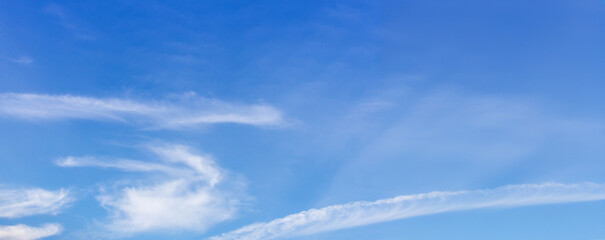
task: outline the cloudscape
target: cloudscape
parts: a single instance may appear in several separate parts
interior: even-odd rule
[[[596,0],[512,1],[294,1],[272,2],[226,1],[102,1],[97,2],[47,1],[0,1],[0,240],[73,239],[325,240],[374,239],[500,239],[605,240],[605,67],[605,2]]]

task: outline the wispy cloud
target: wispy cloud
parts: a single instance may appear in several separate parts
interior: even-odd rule
[[[136,172],[161,172],[175,174],[183,174],[193,172],[188,169],[183,169],[175,168],[162,164],[145,162],[133,160],[126,159],[122,159],[111,161],[106,161],[96,158],[88,156],[86,157],[76,157],[71,156],[59,159],[55,162],[58,166],[65,167],[90,167],[113,168],[118,169],[123,171]]]
[[[65,95],[50,95],[5,93],[0,95],[0,114],[27,119],[81,119],[115,121],[142,125],[148,128],[166,128],[173,129],[206,124],[229,123],[243,124],[261,126],[275,126],[283,123],[282,115],[280,111],[267,104],[257,104],[251,105],[227,103],[217,100],[198,97],[193,94],[189,94],[176,99],[161,101],[139,101],[115,98],[99,98]]]
[[[203,231],[214,224],[232,218],[239,203],[238,199],[240,182],[230,178],[228,173],[216,165],[211,157],[195,154],[190,148],[180,145],[164,145],[162,146],[150,146],[149,150],[158,156],[161,161],[155,163],[131,160],[102,161],[91,157],[79,158],[69,157],[58,160],[57,165],[65,167],[73,167],[92,166],[117,169],[127,171],[147,172],[149,176],[143,180],[144,184],[134,184],[123,187],[118,190],[103,192],[98,198],[101,203],[110,213],[109,222],[104,227],[119,234],[128,234],[151,231],[172,230],[180,230]]]
[[[81,25],[74,22],[76,22],[73,16],[69,15],[64,7],[60,5],[53,3],[48,5],[44,8],[44,12],[51,16],[55,17],[58,21],[60,25],[74,33],[74,38],[78,40],[93,41],[96,39],[94,36],[89,33],[84,32],[90,32],[77,25]]]
[[[44,11],[48,14],[56,17],[60,20],[62,25],[65,27],[70,28],[76,28],[72,25],[67,22],[66,17],[65,11],[63,7],[57,4],[48,4],[44,9]]]
[[[33,59],[27,56],[20,56],[20,57],[13,59],[11,59],[12,62],[20,64],[24,64],[25,65],[33,63],[34,61]]]
[[[341,202],[362,197],[371,199],[397,195],[402,189],[396,182],[423,182],[423,184],[405,186],[406,190],[419,192],[440,187],[461,187],[471,185],[479,181],[496,182],[515,169],[525,169],[519,174],[528,181],[544,181],[554,179],[564,179],[581,172],[579,179],[590,181],[601,181],[605,167],[602,160],[605,156],[605,149],[601,146],[605,139],[605,125],[603,119],[591,114],[583,114],[556,107],[553,102],[525,96],[497,96],[446,88],[425,92],[413,88],[401,90],[395,88],[364,97],[361,104],[352,104],[345,118],[339,117],[315,125],[321,127],[315,135],[327,140],[316,148],[336,154],[346,153],[348,157],[334,158],[343,160],[339,170],[331,178],[329,189],[320,202]],[[377,111],[367,110],[365,102],[380,102],[381,101],[394,103],[387,110]],[[575,161],[567,161],[571,156]]]
[[[246,226],[234,231],[210,238],[212,240],[228,240],[232,239],[245,240],[271,239],[284,238],[310,234],[407,218],[438,213],[494,207],[508,207],[575,202],[601,200],[605,199],[605,184],[586,183],[572,184],[547,183],[543,184],[510,185],[493,189],[468,191],[448,192],[434,192],[412,195],[407,195],[370,202],[361,201],[338,205],[334,205],[319,209],[313,209],[294,214],[265,223],[258,223]]]
[[[4,226],[0,226],[0,239],[5,240],[33,240],[47,237],[55,235],[61,233],[62,229],[61,225],[57,224],[46,224],[39,227],[33,227],[25,225],[19,224],[20,225]]]
[[[41,214],[56,214],[68,204],[72,199],[69,194],[69,191],[63,189],[55,191],[50,191],[38,188],[20,189],[22,188],[9,188],[4,186],[0,186],[0,217],[9,218],[13,218]]]

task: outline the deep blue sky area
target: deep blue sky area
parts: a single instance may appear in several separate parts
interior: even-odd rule
[[[605,9],[605,0],[495,1],[404,1],[0,1],[0,239],[210,239],[214,240],[301,239],[553,239],[605,240]]]

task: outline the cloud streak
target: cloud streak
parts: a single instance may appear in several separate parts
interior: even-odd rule
[[[64,167],[94,167],[111,168],[121,170],[147,173],[147,175],[123,186],[116,190],[103,192],[97,197],[103,207],[109,211],[109,222],[103,225],[113,233],[128,235],[143,232],[170,230],[188,230],[200,232],[217,223],[232,218],[239,204],[239,190],[236,186],[242,183],[230,178],[228,173],[217,165],[211,157],[195,154],[190,148],[180,145],[163,145],[161,146],[151,146],[147,149],[154,153],[161,161],[151,162],[128,160],[103,161],[92,157],[69,157],[57,160],[57,165]]]
[[[69,191],[63,189],[55,191],[50,191],[38,188],[23,189],[9,188],[0,186],[0,217],[9,218],[14,218],[42,214],[56,214],[68,204],[72,200],[69,195]]]
[[[20,56],[19,58],[11,59],[12,62],[20,64],[24,64],[25,65],[33,63],[34,61],[33,59],[27,56]]]
[[[171,174],[182,174],[192,172],[185,169],[180,169],[164,165],[165,164],[152,163],[126,159],[121,159],[113,161],[106,161],[102,160],[92,157],[76,157],[70,156],[63,158],[59,159],[55,162],[57,166],[64,167],[89,167],[112,168],[124,171],[131,172],[159,172]]]
[[[39,227],[33,227],[25,225],[19,224],[20,225],[4,226],[0,226],[0,240],[33,240],[47,237],[55,235],[61,233],[62,229],[61,225],[57,224],[46,224]]]
[[[249,225],[228,233],[209,238],[211,240],[229,240],[233,239],[244,240],[275,239],[292,237],[383,222],[438,213],[496,207],[510,207],[534,205],[592,201],[605,199],[605,184],[586,183],[572,184],[545,183],[540,184],[510,185],[493,189],[451,192],[434,192],[412,195],[405,195],[371,202],[361,201],[338,205],[334,205],[319,209],[313,209],[294,214],[268,222]]]
[[[66,119],[80,119],[110,121],[122,122],[141,125],[147,128],[174,129],[208,124],[229,123],[262,126],[272,126],[281,125],[283,121],[281,112],[270,105],[262,104],[249,105],[228,103],[217,100],[198,97],[193,94],[189,94],[176,99],[161,101],[137,101],[128,99],[110,98],[100,98],[66,95],[50,95],[6,93],[0,95],[0,114],[19,118],[35,120]]]

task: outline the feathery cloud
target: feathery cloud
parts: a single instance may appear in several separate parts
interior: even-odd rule
[[[0,114],[27,119],[79,119],[115,121],[142,125],[149,128],[156,128],[173,129],[206,124],[229,123],[263,126],[273,126],[282,124],[283,120],[281,112],[273,107],[265,104],[248,105],[228,103],[212,99],[201,98],[190,94],[178,99],[170,101],[138,101],[114,98],[97,98],[67,95],[51,95],[29,94],[5,93],[0,95]]]
[[[265,223],[258,223],[246,226],[234,231],[210,238],[212,240],[229,240],[233,239],[244,240],[275,239],[304,235],[400,219],[439,213],[493,207],[508,207],[547,204],[601,200],[605,199],[605,184],[586,183],[572,184],[545,183],[540,184],[510,185],[493,189],[468,191],[448,192],[434,192],[412,195],[407,195],[370,202],[361,201],[338,205],[334,205],[319,209],[313,209],[294,214]]]
[[[4,226],[0,226],[0,240],[33,240],[51,236],[58,234],[62,231],[61,225],[57,224],[46,224],[39,227],[33,227],[25,225],[19,224],[20,225]]]
[[[118,169],[123,171],[134,172],[159,172],[175,174],[182,174],[192,172],[188,169],[181,169],[175,168],[162,164],[145,162],[133,160],[125,159],[121,159],[113,161],[104,161],[90,156],[84,157],[78,157],[68,156],[70,157],[61,158],[56,161],[56,165],[63,167],[89,167],[112,168]]]
[[[210,157],[194,154],[188,147],[180,145],[166,145],[164,146],[152,146],[147,149],[156,154],[161,161],[155,163],[131,160],[103,161],[90,157],[79,158],[69,157],[58,160],[57,165],[65,167],[80,167],[87,166],[113,168],[125,171],[145,172],[149,175],[142,184],[125,186],[115,191],[103,192],[98,198],[102,206],[108,210],[110,215],[109,220],[105,227],[113,232],[120,234],[130,234],[142,232],[168,230],[187,230],[200,232],[217,223],[232,218],[239,203],[237,186],[239,182],[229,178],[227,172],[218,167]]]
[[[23,189],[11,188],[0,186],[0,217],[9,218],[13,218],[41,214],[56,214],[68,204],[72,200],[68,190],[62,189],[55,191],[50,191],[38,188]]]

